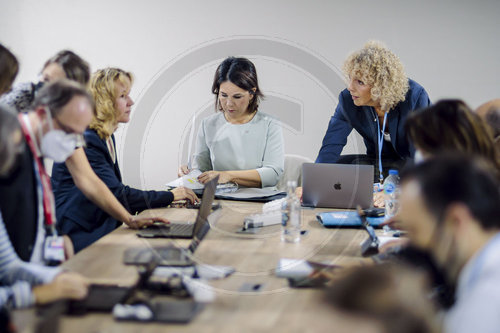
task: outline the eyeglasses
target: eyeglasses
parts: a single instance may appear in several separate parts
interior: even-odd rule
[[[85,139],[84,138],[83,134],[79,133],[77,133],[68,126],[65,125],[59,120],[54,116],[52,119],[56,122],[59,128],[63,131],[69,136],[73,136],[75,139],[76,147],[86,147]]]

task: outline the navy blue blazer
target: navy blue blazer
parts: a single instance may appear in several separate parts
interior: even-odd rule
[[[67,235],[72,239],[75,251],[79,251],[113,230],[121,224],[84,196],[74,183],[71,174],[64,163],[55,163],[52,170],[52,185],[56,203],[57,227],[60,232]],[[96,174],[108,187],[115,196],[131,214],[150,208],[165,207],[173,201],[173,193],[166,191],[144,191],[132,188],[123,184],[118,163],[113,163],[105,141],[93,130],[87,129],[84,134],[86,145],[85,152],[91,166]],[[114,135],[112,135],[113,145],[115,145]]]
[[[315,163],[335,163],[339,157],[350,133],[354,129],[362,136],[366,149],[366,155],[373,157],[377,156],[377,122],[373,119],[377,116],[373,107],[365,106],[356,106],[353,101],[351,95],[346,88],[339,94],[339,101],[335,112],[330,121],[317,158]],[[405,100],[399,103],[388,113],[386,126],[390,135],[392,146],[401,159],[413,158],[415,149],[408,139],[404,129],[404,124],[408,116],[411,111],[427,107],[431,104],[428,95],[423,87],[411,79],[409,81],[409,89],[405,97]]]

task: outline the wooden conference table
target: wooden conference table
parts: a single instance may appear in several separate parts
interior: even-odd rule
[[[287,280],[275,276],[274,271],[280,258],[309,259],[339,264],[356,264],[361,262],[360,243],[367,237],[363,229],[325,229],[315,218],[316,213],[330,209],[302,209],[302,228],[308,231],[298,244],[281,243],[280,238],[280,225],[265,228],[253,235],[235,233],[241,229],[245,215],[261,212],[262,203],[220,201],[222,209],[218,219],[195,253],[196,260],[206,264],[232,266],[237,270],[229,277],[208,282],[215,288],[216,300],[210,303],[187,325],[175,324],[144,323],[115,321],[110,314],[93,313],[82,316],[64,316],[60,322],[60,332],[157,332],[161,331],[190,332],[265,332],[270,331],[297,332],[336,331],[335,327],[349,332],[350,321],[343,315],[337,314],[322,300],[323,292],[317,289],[289,289]],[[122,227],[107,235],[66,262],[63,267],[80,273],[89,278],[91,282],[132,285],[138,277],[136,267],[122,264],[124,252],[127,248],[141,246],[145,247],[165,245],[171,243],[186,247],[190,240],[146,239],[137,237],[134,230]],[[194,220],[197,211],[192,209],[169,208],[155,210],[173,220]],[[14,318],[19,328],[26,328],[30,310],[15,312]],[[241,291],[249,286],[259,284],[260,291]]]

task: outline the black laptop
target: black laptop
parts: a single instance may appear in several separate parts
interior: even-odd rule
[[[218,182],[218,176],[206,183],[204,189],[200,207],[195,222],[181,221],[170,221],[170,224],[166,224],[161,222],[154,223],[154,224],[138,231],[137,234],[139,237],[150,238],[192,238],[203,225],[207,219],[211,211],[215,193],[216,186]]]

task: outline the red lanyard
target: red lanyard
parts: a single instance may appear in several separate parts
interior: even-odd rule
[[[40,157],[39,151],[36,146],[34,140],[34,135],[31,131],[31,128],[26,114],[19,114],[18,117],[26,140],[31,151],[33,155],[37,166],[39,177],[41,183],[43,196],[43,205],[45,221],[45,226],[50,227],[55,226],[56,218],[54,214],[55,211],[54,198],[52,190],[50,178],[46,172],[42,161]]]

